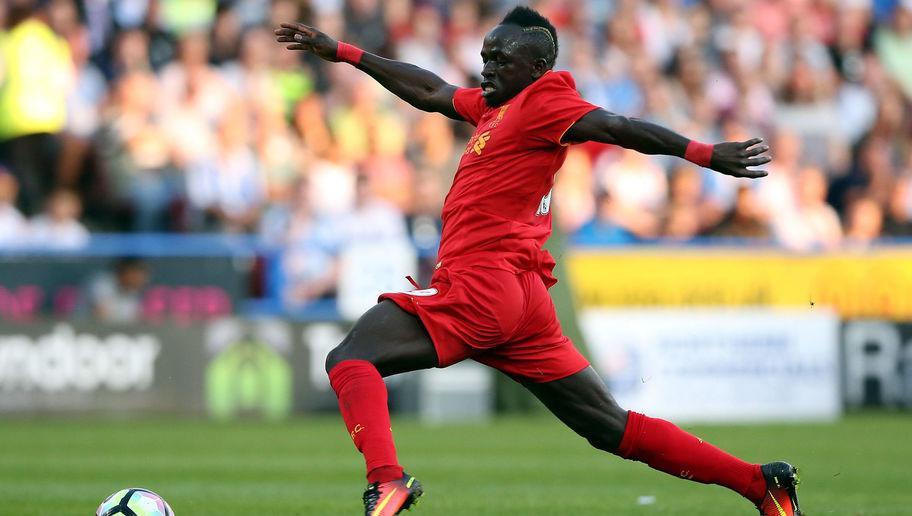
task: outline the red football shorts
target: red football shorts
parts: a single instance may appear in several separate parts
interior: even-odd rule
[[[548,382],[569,376],[587,367],[589,363],[562,332],[552,300],[538,273],[530,271],[517,273],[498,269],[473,267],[457,270],[440,269],[435,272],[428,289],[382,294],[377,301],[391,300],[404,310],[420,318],[435,345],[440,367],[446,367],[469,358],[497,369],[519,381]]]

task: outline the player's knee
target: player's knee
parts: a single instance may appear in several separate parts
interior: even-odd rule
[[[326,372],[328,373],[337,365],[341,362],[347,360],[371,360],[362,350],[363,346],[359,346],[359,332],[356,325],[346,336],[341,343],[331,350],[328,354],[325,363]]]
[[[328,373],[339,363],[343,360],[342,355],[343,354],[340,349],[341,345],[338,345],[331,350],[328,354],[325,361],[325,369],[327,373]]]
[[[328,373],[337,365],[341,362],[352,358],[350,351],[351,336],[354,331],[354,329],[349,332],[349,333],[341,342],[328,353],[325,363],[326,372]]]

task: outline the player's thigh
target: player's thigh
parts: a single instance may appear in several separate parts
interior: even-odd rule
[[[627,412],[618,405],[600,377],[591,366],[562,379],[541,383],[523,382],[524,386],[529,390],[553,413],[564,423],[596,447],[606,451],[613,452],[618,448],[626,426]]]
[[[383,376],[387,376],[404,372],[435,367],[439,364],[435,346],[419,318],[408,313],[391,301],[385,300],[375,305],[361,316],[340,344],[329,353],[326,362],[326,371],[330,370],[337,364],[345,360],[365,360],[371,362]]]

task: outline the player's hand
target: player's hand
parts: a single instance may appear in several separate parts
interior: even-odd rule
[[[760,156],[769,150],[768,146],[763,143],[763,138],[755,138],[744,142],[727,142],[714,145],[711,159],[710,168],[723,174],[736,177],[757,178],[768,176],[767,172],[762,170],[752,170],[748,168],[764,165],[772,160],[770,155]]]
[[[333,62],[338,62],[337,53],[337,41],[316,29],[312,27],[299,23],[282,23],[280,28],[273,30],[278,43],[287,43],[286,48],[290,50],[300,50],[312,53],[317,56],[325,60]]]

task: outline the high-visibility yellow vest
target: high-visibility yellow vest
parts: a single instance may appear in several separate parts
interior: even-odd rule
[[[28,19],[7,32],[0,32],[0,141],[24,135],[40,133],[55,133],[62,130],[66,121],[67,95],[73,81],[73,64],[67,43],[42,22],[35,19]]]

